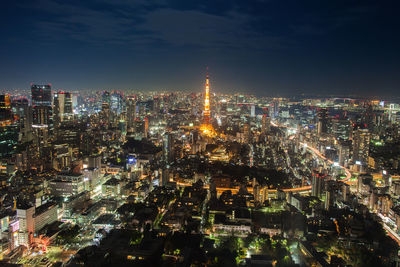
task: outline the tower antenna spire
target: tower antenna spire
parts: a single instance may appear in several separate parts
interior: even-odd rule
[[[205,91],[204,108],[203,114],[204,118],[204,121],[208,123],[208,122],[210,118],[210,105],[209,88],[209,82],[208,65],[207,68],[207,73],[206,78]]]

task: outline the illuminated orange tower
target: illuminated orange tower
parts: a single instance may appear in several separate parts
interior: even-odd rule
[[[205,88],[204,108],[203,113],[203,121],[201,127],[200,125],[200,129],[203,134],[207,136],[212,137],[216,135],[216,133],[211,123],[210,102],[210,97],[209,90],[210,88],[209,83],[209,79],[208,70],[207,72]]]
[[[209,89],[209,77],[208,72],[207,72],[205,88],[205,97],[204,104],[203,117],[204,123],[209,123],[210,117],[210,106]]]

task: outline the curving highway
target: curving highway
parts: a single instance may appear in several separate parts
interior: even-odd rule
[[[300,143],[304,146],[309,150],[322,159],[326,161],[331,165],[335,164],[334,163],[333,161],[327,158],[322,154],[315,148],[311,146],[306,143]],[[352,175],[349,169],[346,168],[342,166],[339,165],[337,166],[344,170],[346,174],[346,178],[340,181],[347,183],[349,181]],[[271,125],[275,126],[276,127],[291,128],[289,129],[297,130],[297,129],[283,125],[279,125],[272,121],[271,120]]]

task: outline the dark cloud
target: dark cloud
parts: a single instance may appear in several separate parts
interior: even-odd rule
[[[159,38],[169,44],[176,46],[194,46],[206,48],[233,49],[277,48],[284,45],[284,40],[275,36],[267,36],[259,33],[248,27],[250,17],[233,11],[224,16],[220,16],[192,10],[186,11],[182,11],[171,9],[158,9],[148,14],[144,23],[139,25],[139,29],[143,29],[147,32],[152,32],[155,37]]]
[[[4,41],[0,44],[2,62],[0,66],[0,87],[23,87],[30,81],[43,78],[51,80],[63,87],[86,88],[91,87],[148,88],[196,88],[197,83],[201,84],[201,72],[207,64],[214,72],[214,78],[221,90],[248,90],[260,93],[316,91],[320,92],[347,91],[349,87],[357,91],[368,90],[372,92],[395,92],[400,81],[397,77],[400,57],[398,50],[399,38],[397,34],[399,26],[395,11],[398,4],[393,1],[382,3],[374,1],[311,1],[201,0],[186,1],[176,0],[96,0],[79,1],[45,0],[23,0],[16,2],[8,2],[3,7],[0,22],[4,26],[0,30]]]

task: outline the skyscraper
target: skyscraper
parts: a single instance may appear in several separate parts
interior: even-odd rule
[[[32,84],[31,86],[32,100],[32,105],[35,106],[51,106],[51,85],[40,85]]]
[[[18,142],[18,136],[19,130],[17,126],[13,124],[13,117],[11,109],[10,97],[7,95],[0,95],[0,157],[6,156],[13,153]]]
[[[48,147],[48,141],[53,129],[52,102],[51,89],[51,85],[39,85],[31,84],[32,102],[32,107],[33,115],[32,119],[33,141],[35,148],[35,153],[34,157],[39,160],[43,163],[43,159],[48,155],[48,153],[45,148]]]
[[[336,139],[343,140],[348,140],[350,135],[351,125],[350,121],[348,119],[344,118],[336,118],[332,120],[332,132],[334,135]]]
[[[253,104],[251,104],[250,109],[250,115],[251,117],[255,117],[255,105]]]
[[[4,126],[9,125],[12,123],[12,118],[11,103],[9,95],[0,95],[0,126]]]
[[[251,128],[249,123],[245,123],[243,126],[243,142],[245,143],[249,143],[251,138]]]
[[[154,97],[153,100],[153,110],[154,114],[156,114],[160,112],[160,107],[161,101],[159,97]]]
[[[73,112],[72,97],[70,92],[66,92],[60,91],[54,95],[54,112],[56,124],[58,124],[64,121],[64,120],[68,120],[72,118]]]
[[[51,107],[45,106],[33,106],[33,125],[44,125],[49,126],[51,123],[52,125],[52,112]]]
[[[338,145],[339,147],[339,165],[343,166],[347,166],[349,162],[350,154],[351,142],[349,141],[340,141]]]
[[[111,99],[110,92],[106,91],[104,91],[102,95],[101,110],[101,114],[100,116],[102,120],[105,125],[108,125],[110,121],[111,109],[110,110],[111,103]]]
[[[127,112],[126,116],[127,120],[127,125],[128,131],[132,131],[132,129],[134,126],[134,122],[136,118],[136,100],[133,98],[127,98]]]
[[[264,135],[266,133],[270,130],[270,126],[271,118],[265,114],[264,114],[262,118],[261,125],[261,131]]]
[[[166,133],[163,137],[163,149],[164,159],[167,163],[171,163],[169,162],[173,161],[174,152],[174,148],[173,137],[171,133]]]
[[[360,163],[360,165],[367,165],[368,163],[369,149],[370,138],[370,134],[368,129],[364,129],[358,128],[360,129],[356,129],[353,135],[353,162],[358,163]]]
[[[16,215],[19,221],[18,243],[24,245],[28,247],[32,243],[34,230],[34,218],[35,208],[34,206],[26,205],[21,205],[23,206],[18,206],[17,211],[17,215]]]
[[[124,109],[123,93],[119,91],[113,91],[110,96],[110,108],[112,112],[118,115],[121,114],[121,113]]]
[[[327,133],[328,125],[327,127],[328,121],[328,114],[326,109],[320,109],[318,112],[318,122],[317,126],[318,134],[319,135],[326,133]]]
[[[107,109],[109,109],[111,104],[111,97],[110,92],[106,91],[104,91],[102,95],[102,110]]]
[[[280,106],[279,100],[274,100],[272,106],[271,110],[270,108],[271,114],[271,116],[269,117],[276,118],[279,116],[279,104]]]
[[[135,120],[135,131],[134,129],[135,134],[141,137],[142,138],[147,138],[148,134],[148,119],[147,117],[142,120],[139,119]]]
[[[20,140],[23,142],[27,141],[31,141],[32,137],[32,108],[29,104],[29,103],[28,99],[24,98],[17,98],[19,99],[14,99],[12,103],[12,108],[13,116],[14,114],[16,121],[17,126],[18,124],[20,134],[21,134]]]
[[[312,196],[321,197],[322,192],[324,187],[325,175],[324,175],[320,173],[313,173],[312,178]]]
[[[161,186],[166,186],[168,184],[169,180],[169,169],[168,167],[161,170],[161,180],[160,182]]]
[[[51,95],[51,85],[38,85],[32,84],[31,87],[32,98],[33,114],[33,125],[45,125],[50,126],[52,123],[52,118]]]

